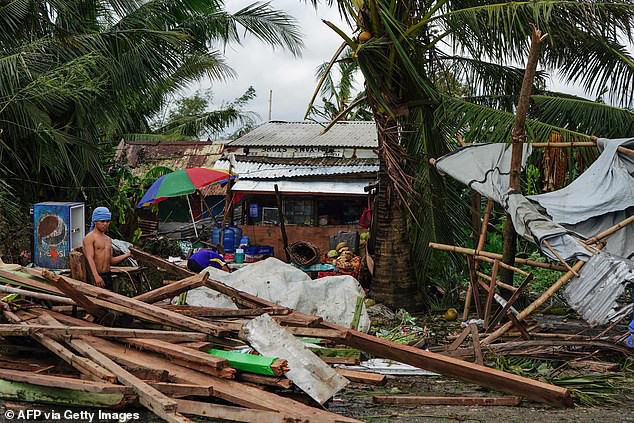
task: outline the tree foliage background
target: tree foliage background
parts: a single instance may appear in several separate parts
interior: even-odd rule
[[[221,0],[0,0],[0,175],[0,216],[10,228],[28,223],[28,204],[45,200],[90,200],[91,205],[101,201],[106,204],[116,186],[106,175],[114,145],[126,134],[151,132],[150,122],[168,99],[193,82],[204,77],[214,81],[236,76],[220,52],[226,44],[241,42],[243,36],[255,36],[265,44],[299,54],[302,42],[293,18],[272,8],[268,3],[254,3],[234,13],[227,13]]]

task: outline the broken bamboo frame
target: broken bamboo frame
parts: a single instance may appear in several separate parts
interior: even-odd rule
[[[579,275],[576,271],[572,270],[571,266],[567,263],[561,255],[544,239],[542,242],[552,254],[556,255],[555,256],[568,270],[569,271],[573,272],[574,275],[578,277]]]
[[[494,205],[494,201],[488,198],[486,207],[485,212],[481,226],[481,230],[476,250],[479,251],[483,249],[486,243],[488,228],[488,224]],[[467,289],[467,290],[462,320],[465,321],[468,319],[472,297],[472,288],[471,283]],[[476,275],[477,273],[477,265],[476,267]]]
[[[540,297],[519,313],[516,317],[519,321],[523,320],[543,304],[556,292],[571,279],[575,276],[571,270],[563,275],[545,292]],[[492,333],[483,340],[481,344],[485,345],[490,343],[505,333],[513,326],[513,322],[507,322],[507,323]],[[579,261],[572,266],[572,270],[576,272],[585,264],[583,261]]]
[[[428,247],[445,251],[450,251],[473,256],[476,260],[484,257],[492,259],[502,259],[502,255],[485,251],[443,244],[430,242]],[[544,263],[516,257],[515,259],[515,263],[535,267],[566,272],[568,271],[565,267],[549,263]]]

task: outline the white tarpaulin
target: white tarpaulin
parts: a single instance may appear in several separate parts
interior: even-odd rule
[[[591,237],[624,219],[634,212],[634,158],[617,152],[617,148],[621,145],[628,147],[634,145],[634,139],[602,140],[598,143],[603,152],[589,169],[568,186],[560,190],[527,198],[518,193],[509,191],[509,179],[511,148],[504,144],[472,144],[436,160],[436,166],[440,172],[448,174],[502,205],[511,215],[515,229],[523,237],[537,243],[543,253],[554,259],[557,259],[543,243],[545,239],[565,260],[574,257],[585,259],[591,255],[580,243],[581,239]],[[609,237],[605,251],[628,258],[634,251],[634,228],[628,227]],[[525,146],[523,164],[530,150]]]
[[[292,308],[300,312],[321,317],[328,321],[348,327],[352,324],[358,297],[365,297],[364,292],[357,280],[350,276],[331,276],[313,280],[304,272],[275,258],[269,258],[263,261],[252,264],[234,272],[229,273],[210,267],[204,270],[209,272],[209,277],[234,288],[286,307]],[[230,298],[225,295],[205,287],[201,287],[187,292],[187,305],[198,306],[236,308]],[[370,319],[363,303],[358,327],[360,331],[367,332],[370,327]]]

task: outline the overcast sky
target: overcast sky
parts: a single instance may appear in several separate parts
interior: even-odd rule
[[[302,121],[308,103],[316,85],[315,70],[319,64],[329,60],[341,43],[341,38],[325,25],[320,19],[324,19],[340,23],[337,11],[322,5],[317,11],[312,6],[300,0],[272,0],[271,5],[278,10],[282,10],[296,18],[304,36],[305,47],[301,57],[295,58],[288,52],[272,49],[253,37],[248,37],[242,46],[229,46],[225,53],[228,63],[237,73],[237,77],[226,82],[204,82],[192,88],[212,88],[214,95],[214,104],[218,105],[223,101],[227,102],[243,94],[251,84],[255,88],[257,96],[246,109],[258,113],[262,121],[268,121],[269,99],[269,91],[272,90],[272,120]],[[231,0],[226,2],[227,10],[232,13],[253,2],[253,0]]]
[[[225,52],[227,62],[237,73],[237,77],[226,82],[204,81],[191,87],[192,90],[212,88],[214,95],[214,105],[219,105],[223,102],[228,102],[243,94],[251,84],[255,88],[257,96],[246,109],[260,115],[260,122],[268,121],[269,99],[269,91],[272,90],[272,120],[302,121],[308,102],[316,86],[315,70],[318,65],[329,60],[342,42],[340,37],[320,20],[325,19],[333,22],[349,34],[353,31],[340,19],[337,11],[322,4],[317,10],[302,0],[274,0],[270,2],[274,8],[285,11],[297,20],[303,34],[305,47],[301,57],[295,58],[290,53],[268,47],[253,37],[248,37],[241,46],[229,46]],[[554,75],[547,83],[551,89],[584,96],[583,91],[576,87],[564,87]],[[227,0],[226,5],[228,12],[234,12],[251,3],[255,0]]]

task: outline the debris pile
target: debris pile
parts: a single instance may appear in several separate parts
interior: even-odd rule
[[[0,331],[6,349],[25,348],[25,337],[31,338],[42,352],[37,359],[18,361],[0,355],[0,394],[3,398],[68,405],[119,408],[131,405],[141,405],[167,421],[187,421],[186,414],[240,421],[358,421],[303,403],[324,404],[349,382],[382,383],[381,375],[331,368],[327,363],[329,358],[336,362],[342,358],[318,352],[297,338],[304,337],[317,338],[333,349],[353,349],[522,397],[560,407],[573,404],[567,389],[372,336],[274,303],[236,289],[200,274],[193,274],[168,262],[133,249],[136,258],[182,277],[159,288],[131,298],[43,269],[0,270],[3,284],[30,302],[3,301]],[[202,285],[228,296],[238,308],[227,308],[173,305],[165,300]],[[287,395],[293,386],[310,397],[303,402]],[[257,351],[260,355],[238,354],[245,349]]]

